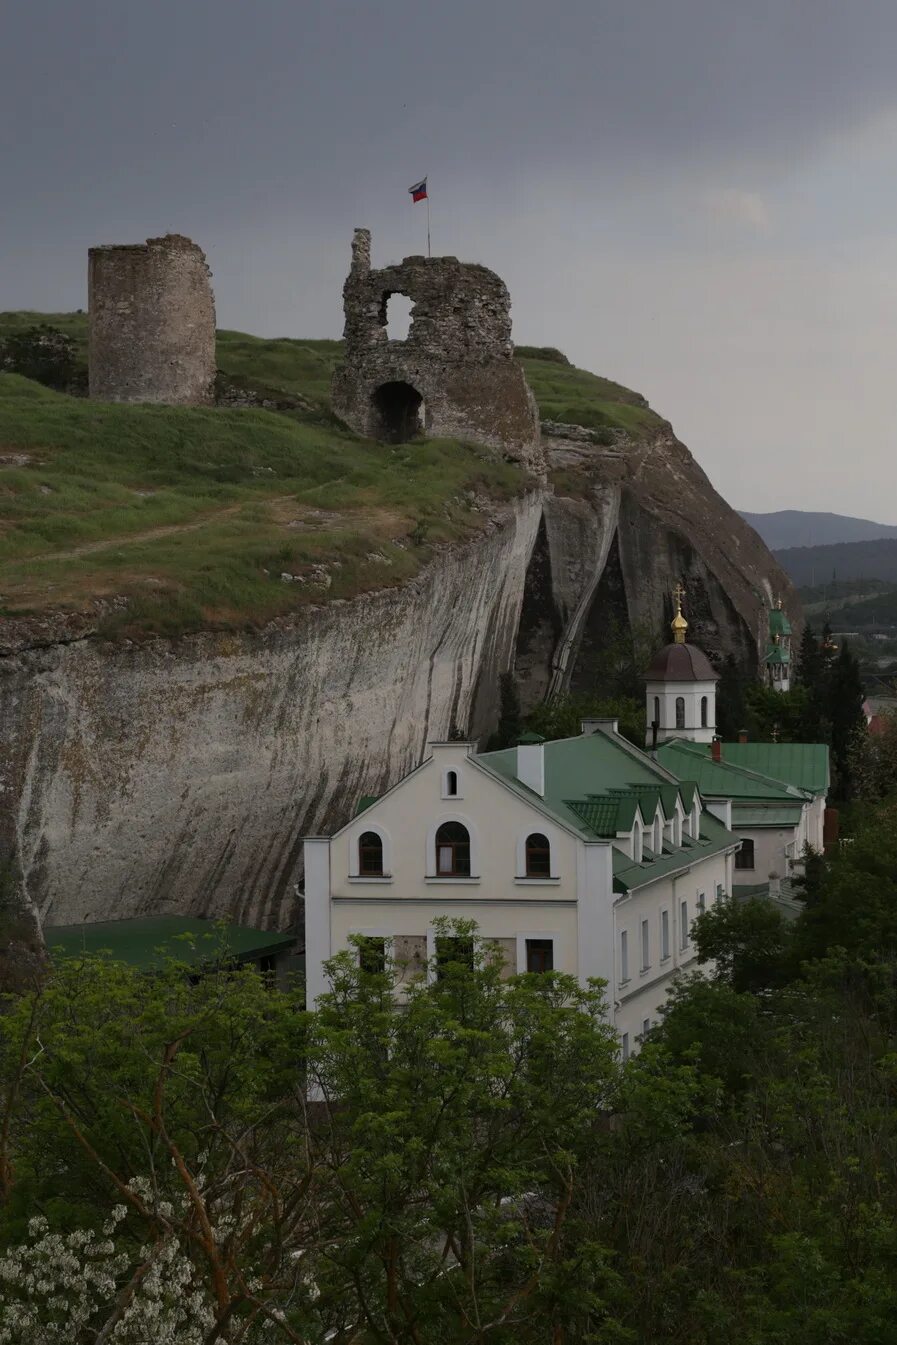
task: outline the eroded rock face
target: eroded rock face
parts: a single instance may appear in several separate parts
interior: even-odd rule
[[[329,830],[349,819],[361,795],[383,791],[422,759],[428,739],[446,739],[453,730],[481,734],[495,722],[498,675],[512,660],[526,573],[540,516],[540,500],[531,496],[508,510],[478,542],[440,552],[427,572],[403,587],[300,612],[292,622],[256,635],[207,635],[121,647],[86,638],[39,648],[24,646],[0,659],[0,729],[16,751],[0,760],[0,789],[11,810],[6,842],[18,856],[31,900],[45,923],[58,924],[177,912],[229,916],[244,923],[287,929],[297,920],[296,884],[303,836]]]
[[[538,471],[542,466],[537,408],[521,367],[513,357],[509,293],[501,279],[487,268],[450,257],[406,257],[400,265],[371,269],[369,230],[355,230],[351,268],[344,287],[346,361],[335,371],[332,388],[333,410],[355,430],[368,437],[402,443],[420,432],[486,444]],[[404,294],[414,302],[409,333],[405,342],[388,340],[386,307],[392,294]]]
[[[427,741],[458,731],[480,738],[496,725],[498,674],[516,665],[524,705],[551,691],[593,689],[592,670],[613,611],[632,626],[651,622],[659,632],[670,619],[670,589],[678,578],[685,583],[690,636],[717,664],[731,652],[747,667],[758,668],[769,602],[781,596],[793,622],[800,616],[791,586],[758,536],[725,504],[667,425],[648,443],[607,446],[558,432],[547,440],[550,459],[565,470],[566,494],[539,489],[494,518],[491,528],[476,542],[437,551],[427,571],[403,587],[308,609],[257,634],[204,635],[137,645],[110,645],[93,638],[82,617],[67,635],[62,624],[8,623],[0,645],[0,855],[19,873],[17,941],[7,940],[6,965],[34,948],[34,912],[52,924],[160,913],[226,915],[249,924],[288,929],[298,920],[296,886],[303,835],[329,831],[349,819],[361,794],[380,794],[423,758]]]

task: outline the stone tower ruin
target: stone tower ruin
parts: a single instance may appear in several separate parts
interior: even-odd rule
[[[356,228],[353,239],[351,268],[344,286],[345,362],[334,371],[332,391],[334,411],[359,434],[391,442],[405,442],[419,432],[486,444],[527,465],[537,467],[540,460],[538,411],[521,366],[513,357],[509,293],[501,278],[483,266],[459,262],[458,258],[413,256],[384,269],[372,269],[370,231]],[[413,302],[410,331],[405,341],[389,341],[387,331],[387,304],[393,294],[405,295]]]
[[[179,405],[207,405],[213,403],[216,372],[215,311],[209,269],[202,249],[185,236],[171,234],[139,244],[98,246],[89,250],[89,396],[114,402],[140,402]]]

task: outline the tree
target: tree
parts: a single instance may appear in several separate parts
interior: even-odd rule
[[[747,726],[747,709],[746,698],[749,682],[743,667],[730,653],[723,662],[717,689],[717,728],[720,737],[726,740],[735,740],[739,732]]]
[[[500,675],[499,691],[500,699],[498,726],[488,745],[490,751],[515,746],[523,731],[522,716],[518,687],[513,672],[507,672]]]
[[[565,694],[539,706],[527,716],[525,727],[549,740],[574,736],[580,734],[582,721],[589,718],[618,718],[621,734],[640,748],[644,748],[646,731],[644,699],[636,700],[626,697],[607,697]]]
[[[844,641],[830,669],[828,691],[828,715],[831,726],[832,761],[835,773],[835,797],[850,798],[852,785],[851,769],[851,746],[857,732],[865,728],[865,718],[863,712],[864,693],[858,662],[850,650],[848,642]]]
[[[782,982],[788,941],[788,931],[781,912],[766,899],[755,899],[744,902],[729,898],[718,902],[694,920],[692,934],[700,961],[715,963],[715,977],[728,983],[738,993],[757,993]]]
[[[18,374],[59,390],[67,390],[80,379],[74,341],[62,331],[47,324],[41,324],[12,334],[0,344],[0,368]]]

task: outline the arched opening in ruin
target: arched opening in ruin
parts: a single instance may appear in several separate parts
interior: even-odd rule
[[[372,404],[375,414],[373,436],[386,442],[397,443],[407,442],[423,432],[423,400],[421,394],[411,385],[403,381],[392,381],[379,386],[372,395]]]
[[[388,341],[406,341],[410,334],[414,302],[410,297],[400,292],[392,292],[383,297],[383,324],[386,328]]]

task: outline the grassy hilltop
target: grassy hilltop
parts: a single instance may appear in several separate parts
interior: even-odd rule
[[[93,599],[127,597],[105,620],[106,631],[175,633],[205,627],[260,623],[301,605],[401,582],[426,562],[432,544],[472,536],[487,520],[483,500],[506,501],[532,484],[521,469],[454,440],[429,440],[394,447],[360,439],[339,425],[329,413],[329,376],[342,351],[339,341],[268,340],[222,330],[218,335],[218,362],[225,379],[240,386],[303,398],[304,406],[286,413],[251,409],[200,409],[113,405],[64,395],[13,374],[0,374],[0,614],[10,617],[55,609],[82,609]],[[519,351],[544,417],[628,432],[636,438],[660,422],[635,393],[569,365],[555,351]],[[86,361],[86,314],[0,313],[0,338],[45,321],[69,334]]]

